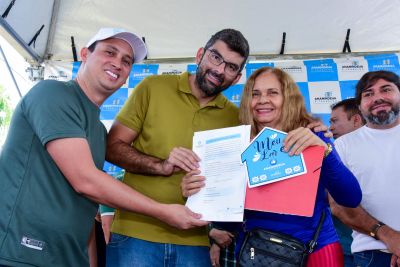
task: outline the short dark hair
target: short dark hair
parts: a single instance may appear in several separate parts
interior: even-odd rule
[[[380,70],[381,71],[373,71],[365,73],[359,81],[356,86],[356,95],[355,99],[358,106],[361,102],[361,95],[364,90],[371,87],[372,86],[378,81],[376,80],[382,79],[386,80],[386,81],[394,83],[400,91],[400,80],[398,75],[394,73],[393,72]]]
[[[239,31],[232,29],[224,29],[220,31],[219,31],[213,35],[212,36],[206,44],[204,48],[206,50],[210,48],[216,41],[220,40],[227,44],[227,45],[231,50],[236,52],[240,54],[244,59],[244,60],[241,66],[241,70],[242,70],[246,62],[249,55],[249,45],[247,40],[240,31]]]
[[[356,102],[356,99],[354,98],[347,98],[349,99],[345,99],[336,103],[331,106],[332,111],[338,108],[343,107],[343,109],[347,116],[348,120],[350,120],[352,116],[357,115],[357,114],[361,116],[363,123],[365,124],[366,122],[363,116],[362,115],[360,110]]]

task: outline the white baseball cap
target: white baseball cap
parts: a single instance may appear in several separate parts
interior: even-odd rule
[[[92,37],[85,47],[88,47],[97,41],[100,41],[111,38],[116,38],[121,39],[125,41],[130,45],[134,52],[134,63],[137,63],[143,61],[147,54],[147,49],[145,44],[142,39],[135,34],[130,32],[123,29],[113,28],[101,28],[94,37]]]

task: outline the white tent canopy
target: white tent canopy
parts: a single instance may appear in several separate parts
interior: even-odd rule
[[[300,1],[282,0],[278,1],[256,0],[245,1],[239,0],[211,0],[195,1],[171,0],[167,1],[155,0],[120,0],[116,1],[92,0],[0,0],[0,20],[2,27],[0,33],[10,41],[14,40],[14,44],[27,59],[36,61],[51,60],[73,61],[70,36],[74,37],[76,47],[79,57],[79,51],[100,27],[118,27],[133,31],[144,37],[149,50],[148,59],[182,58],[193,57],[199,47],[203,45],[213,33],[223,28],[234,28],[240,30],[249,41],[252,55],[277,55],[281,49],[282,35],[286,32],[285,54],[341,53],[344,45],[347,29],[351,29],[350,38],[350,45],[352,52],[400,51],[400,0],[387,1],[383,0],[308,0]],[[41,29],[35,42],[29,45],[36,33]]]

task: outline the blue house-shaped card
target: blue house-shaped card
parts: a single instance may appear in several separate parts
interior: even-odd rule
[[[283,141],[287,134],[285,133],[271,128],[265,127],[252,141],[241,156],[242,162],[246,163],[248,178],[248,185],[250,188],[259,186],[279,181],[301,175],[307,172],[302,154],[290,156],[287,152],[283,151]]]

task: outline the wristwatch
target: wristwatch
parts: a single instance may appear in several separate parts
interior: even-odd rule
[[[383,226],[385,225],[385,223],[378,221],[372,228],[369,233],[369,235],[377,240],[378,240],[377,235],[378,230]]]

